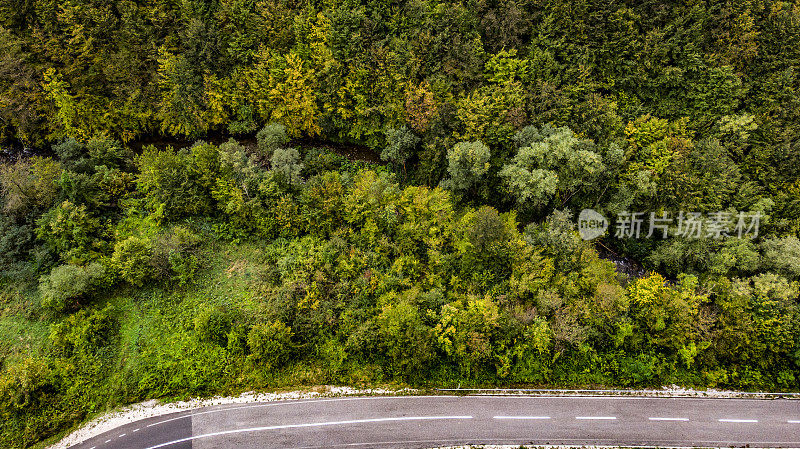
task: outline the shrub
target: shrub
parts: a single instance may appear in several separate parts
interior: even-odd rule
[[[152,250],[149,241],[138,237],[132,236],[115,244],[114,250],[111,260],[111,264],[118,273],[119,277],[130,284],[138,287],[142,285],[145,279],[151,276],[153,272],[151,261]]]
[[[93,356],[110,343],[116,331],[117,322],[112,315],[114,309],[110,306],[106,306],[103,310],[91,311],[84,309],[51,326],[50,339],[53,348],[60,356],[67,357],[77,356],[82,357]]]
[[[55,203],[59,192],[57,181],[61,175],[62,169],[59,163],[49,158],[34,157],[28,160],[22,159],[13,164],[0,166],[0,190],[4,197],[3,212],[18,218],[22,218],[27,214],[49,208]]]
[[[382,297],[381,301],[386,303],[377,319],[378,330],[382,345],[392,368],[397,374],[410,375],[420,372],[433,358],[434,354],[432,329],[424,323],[418,308],[413,302],[419,290],[412,290],[401,294],[398,299],[392,294]]]
[[[30,262],[30,257],[27,257],[30,250],[35,239],[35,235],[31,226],[27,225],[20,225],[16,223],[9,217],[0,215],[0,270],[9,272],[22,268]]]
[[[169,261],[172,274],[171,279],[177,282],[179,286],[185,286],[192,281],[199,266],[199,260],[194,254],[183,254],[176,252],[169,253]]]
[[[405,166],[406,162],[411,156],[420,140],[405,126],[398,128],[390,128],[387,132],[387,145],[382,151],[380,155],[382,160],[391,162],[395,167],[395,169],[403,168],[403,172],[405,172]]]
[[[100,231],[100,221],[90,214],[85,205],[77,205],[65,200],[61,205],[53,208],[43,215],[37,222],[37,237],[45,243],[49,249],[58,255],[62,261],[81,263],[96,258],[98,250],[102,249],[98,235]]]
[[[791,278],[800,278],[800,240],[794,236],[788,236],[783,238],[767,239],[761,245],[763,250],[764,260],[766,267]]]
[[[48,275],[41,278],[39,289],[42,296],[42,306],[58,312],[63,312],[76,308],[82,300],[86,299],[91,295],[98,283],[102,279],[104,272],[104,267],[97,262],[84,267],[73,265],[62,265],[55,268]]]
[[[271,159],[274,152],[290,141],[284,125],[275,123],[268,124],[258,132],[256,136],[258,153],[263,157],[267,159]]]
[[[28,357],[21,362],[10,366],[0,375],[0,414],[4,418],[0,422],[0,440],[4,447],[28,447],[53,433],[53,429],[64,424],[62,416],[51,409],[64,405],[58,392],[59,380],[51,364],[45,360]]]
[[[267,369],[279,368],[284,365],[288,361],[291,351],[291,339],[293,335],[292,329],[279,321],[260,323],[252,327],[248,334],[247,340],[247,344],[251,354],[251,359]]]
[[[447,152],[448,169],[449,179],[445,180],[443,186],[453,191],[462,192],[467,191],[477,184],[480,179],[487,173],[490,166],[489,161],[491,154],[489,148],[480,141],[475,141],[471,142],[459,142]]]
[[[181,284],[188,282],[199,264],[198,255],[201,237],[185,226],[175,225],[167,232],[155,239],[152,249],[151,265],[154,271],[153,275],[159,279],[165,279],[176,276]]]
[[[194,317],[194,328],[198,338],[202,341],[216,344],[224,347],[227,341],[232,322],[230,314],[221,307],[205,307]]]
[[[138,190],[143,194],[148,210],[155,211],[163,208],[164,215],[169,219],[173,219],[207,212],[211,210],[211,188],[218,169],[215,165],[214,154],[207,144],[193,146],[192,151],[184,149],[177,152],[170,148],[162,151],[152,146],[146,147],[137,160],[139,174],[136,181]]]
[[[291,148],[287,149],[276,149],[272,155],[271,162],[272,170],[277,173],[282,181],[290,186],[301,183],[302,179],[300,175],[304,165],[300,161],[300,155],[297,149]]]

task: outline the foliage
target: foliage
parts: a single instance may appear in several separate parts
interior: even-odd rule
[[[101,231],[100,221],[91,214],[85,205],[76,205],[67,200],[41,216],[37,222],[38,227],[36,231],[38,238],[43,241],[50,250],[59,256],[63,262],[82,262],[94,259],[102,248],[103,242],[97,238]]]
[[[218,307],[205,307],[195,316],[194,323],[194,328],[197,335],[201,341],[223,345],[227,343],[228,334],[231,328],[231,316],[225,310]]]
[[[151,266],[152,250],[149,241],[135,236],[131,236],[124,240],[118,241],[115,245],[110,261],[110,265],[111,269],[115,270],[118,277],[134,287],[141,287],[146,279],[151,276],[153,270]]]
[[[590,142],[580,140],[567,128],[553,129],[545,126],[541,130],[528,129],[516,140],[527,145],[519,149],[509,164],[505,165],[499,173],[508,192],[513,196],[520,207],[542,208],[556,198],[562,207],[578,191],[594,185],[605,168],[601,157]]]
[[[276,123],[271,123],[266,125],[256,134],[258,153],[263,157],[269,160],[272,158],[273,153],[284,145],[289,142],[289,138],[286,132],[286,128],[284,125]]]
[[[282,367],[287,362],[291,354],[291,347],[292,329],[279,321],[259,323],[251,328],[247,336],[247,345],[250,352],[250,358],[259,366],[267,370],[277,369]]]
[[[407,160],[411,157],[416,147],[420,140],[407,127],[403,126],[399,128],[390,128],[387,132],[387,145],[382,151],[380,155],[382,160],[391,162],[397,167],[403,167],[404,173]]]
[[[443,182],[444,187],[457,192],[464,192],[476,186],[487,172],[490,166],[489,161],[491,155],[488,147],[479,141],[471,142],[460,142],[453,146],[447,153],[447,170],[450,177]]]
[[[41,277],[39,288],[42,296],[42,306],[58,312],[64,312],[74,309],[89,298],[97,289],[105,271],[104,267],[98,263],[92,263],[85,267],[68,264],[53,268],[49,275]]]
[[[277,149],[273,154],[271,160],[271,165],[274,172],[280,177],[281,181],[290,186],[298,184],[302,182],[301,173],[304,165],[300,162],[300,155],[297,149],[291,148],[285,149]]]
[[[68,358],[73,357],[93,358],[109,346],[116,333],[118,323],[113,316],[114,309],[110,306],[100,310],[90,311],[86,309],[81,310],[62,321],[55,324],[51,327],[49,338],[53,348],[60,356]]]
[[[137,159],[139,174],[136,181],[138,190],[146,197],[146,205],[151,211],[160,210],[166,218],[171,219],[209,212],[211,207],[210,185],[218,168],[218,154],[215,148],[205,144],[200,144],[193,147],[191,151],[184,149],[177,152],[171,148],[159,150],[152,146],[146,148]],[[203,150],[214,148],[212,153]]]

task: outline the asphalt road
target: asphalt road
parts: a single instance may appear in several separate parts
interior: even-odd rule
[[[125,449],[294,448],[348,447],[357,448],[424,448],[462,444],[521,444],[740,447],[800,447],[800,400],[776,399],[771,400],[675,398],[498,396],[410,396],[406,397],[357,397],[214,406],[147,419],[123,426],[73,447],[83,449]]]

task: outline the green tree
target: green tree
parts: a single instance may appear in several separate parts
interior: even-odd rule
[[[269,123],[262,128],[256,135],[258,153],[269,161],[272,157],[274,152],[290,141],[284,125],[276,123]]]
[[[273,322],[259,323],[253,326],[250,330],[247,337],[247,345],[250,352],[250,358],[257,364],[268,370],[277,369],[283,367],[288,361],[292,351],[292,345],[291,341],[293,334],[292,329],[279,321],[271,321]]]
[[[490,149],[485,145],[479,141],[471,142],[460,142],[453,146],[447,153],[448,171],[449,177],[442,182],[442,186],[455,192],[464,193],[474,189],[482,180],[487,173],[490,167],[489,161],[491,154]]]
[[[95,259],[104,248],[105,244],[99,237],[102,230],[101,222],[90,213],[85,205],[76,205],[68,201],[64,202],[45,213],[37,222],[37,237],[64,262],[82,262]]]
[[[579,191],[594,185],[605,168],[601,157],[591,142],[579,139],[567,128],[553,129],[545,126],[538,132],[528,131],[518,139],[530,145],[519,149],[509,164],[504,165],[499,174],[507,191],[511,194],[520,207],[543,208],[555,199],[562,207]]]
[[[298,150],[294,148],[278,148],[273,154],[271,160],[271,166],[273,171],[279,176],[282,181],[289,186],[294,186],[300,184],[303,180],[301,176],[303,165],[300,161],[300,155]]]
[[[150,241],[136,236],[131,236],[126,239],[119,241],[114,245],[114,250],[110,262],[110,266],[122,280],[136,287],[141,287],[146,279],[152,276],[153,272],[153,267],[151,263],[152,255],[152,249]]]
[[[401,166],[404,177],[406,172],[406,163],[413,154],[416,147],[421,140],[416,136],[404,125],[399,128],[388,128],[386,135],[387,145],[381,152],[380,156],[382,160],[390,162],[394,165],[396,171],[400,171]]]
[[[208,212],[212,205],[212,196],[210,191],[218,168],[214,159],[218,157],[216,148],[205,144],[194,146],[191,151],[187,149],[176,151],[171,148],[160,150],[152,146],[146,147],[136,160],[139,171],[136,182],[138,191],[144,195],[146,206],[152,211],[160,210],[167,219],[174,219]]]
[[[410,376],[421,373],[434,356],[433,337],[432,329],[424,324],[419,310],[415,302],[419,293],[416,289],[398,294],[389,294],[383,297],[378,301],[384,304],[377,319],[378,330],[380,334],[381,343],[384,347],[392,369],[395,373],[406,376]]]
[[[42,299],[42,305],[57,312],[67,312],[81,306],[84,301],[88,300],[97,289],[105,273],[104,267],[98,263],[92,263],[85,267],[68,264],[55,267],[48,275],[41,277],[39,288]]]

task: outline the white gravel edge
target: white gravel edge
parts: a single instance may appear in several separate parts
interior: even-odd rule
[[[155,400],[151,400],[123,407],[117,410],[106,413],[86,423],[56,443],[49,446],[48,449],[66,449],[110,430],[139,420],[181,411],[216,405],[253,403],[285,400],[306,399],[325,397],[350,396],[414,394],[418,390],[408,389],[391,390],[387,389],[356,389],[348,387],[325,386],[312,389],[277,393],[262,393],[248,392],[235,397],[215,397],[207,399],[193,399],[184,401],[165,403]]]
[[[755,399],[766,399],[785,398],[800,399],[800,393],[794,392],[749,392],[730,390],[721,390],[711,389],[699,390],[681,387],[676,385],[671,385],[656,389],[641,390],[633,389],[524,389],[502,388],[462,388],[440,389],[436,391],[477,395],[515,395],[538,396],[630,396],[657,397],[694,398],[722,398]]]

